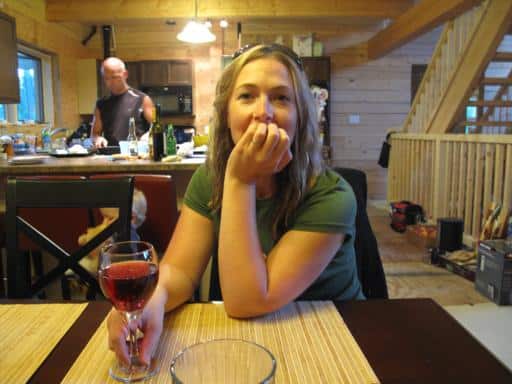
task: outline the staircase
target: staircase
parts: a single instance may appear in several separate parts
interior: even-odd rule
[[[466,244],[478,240],[483,223],[484,214],[492,202],[500,203],[504,213],[512,208],[512,135],[495,135],[512,132],[512,33],[510,25],[512,20],[512,0],[486,0],[476,7],[446,24],[435,50],[430,64],[418,89],[409,113],[399,134],[393,134],[388,176],[387,201],[410,200],[423,206],[429,219],[434,222],[441,217],[456,217],[464,219],[464,237]]]
[[[481,75],[479,83],[475,88],[466,103],[466,107],[458,121],[453,128],[452,132],[459,133],[500,134],[512,134],[512,32],[511,25],[502,40],[497,51]]]
[[[486,0],[476,7],[446,24],[442,34],[435,49],[431,62],[418,89],[408,116],[405,121],[401,131],[412,133],[445,133],[450,132],[456,123],[463,127],[460,117],[464,115],[467,100],[474,94],[474,89],[479,87],[481,76],[491,59],[495,56],[499,45],[509,26],[512,15],[512,0]],[[509,59],[507,52],[500,52],[502,58]]]

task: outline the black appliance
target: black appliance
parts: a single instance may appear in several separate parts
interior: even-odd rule
[[[177,144],[181,144],[182,143],[191,141],[195,133],[195,126],[191,125],[174,125],[174,132]]]
[[[446,251],[451,252],[462,248],[462,244],[464,227],[464,223],[462,219],[456,218],[439,218],[437,221],[437,247],[442,254]]]
[[[186,115],[192,115],[193,110],[192,85],[169,85],[167,86],[151,86],[141,87],[141,91],[147,94],[152,100],[155,105],[160,104],[161,108],[161,116]]]

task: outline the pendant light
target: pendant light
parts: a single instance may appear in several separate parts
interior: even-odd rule
[[[194,20],[188,21],[183,30],[177,35],[177,39],[184,42],[196,44],[212,42],[216,40],[216,36],[212,33],[206,23],[197,20],[197,0],[195,0],[194,5],[195,15]]]

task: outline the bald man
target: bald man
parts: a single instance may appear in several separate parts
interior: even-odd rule
[[[112,94],[97,101],[91,130],[91,139],[96,147],[115,146],[119,145],[119,141],[127,139],[129,122],[130,117],[134,117],[139,138],[143,133],[149,129],[149,124],[152,118],[153,103],[149,96],[137,90],[132,88],[127,84],[128,72],[123,61],[115,57],[111,57],[104,60],[101,67],[101,72],[106,86]]]

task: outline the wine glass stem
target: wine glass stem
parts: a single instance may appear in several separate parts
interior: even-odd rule
[[[128,326],[129,331],[129,335],[128,340],[129,346],[130,366],[136,358],[139,354],[137,338],[137,319],[140,312],[125,312],[126,319]]]

